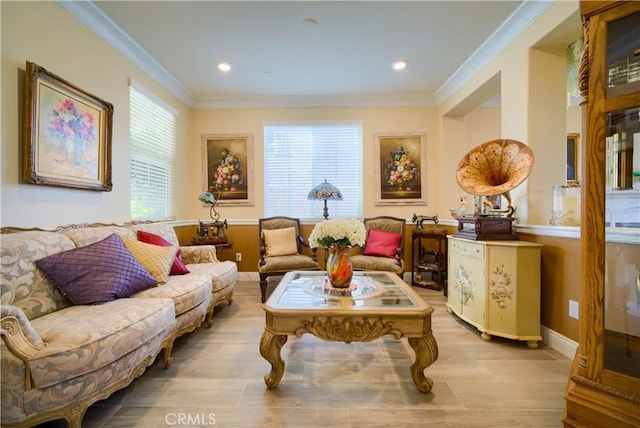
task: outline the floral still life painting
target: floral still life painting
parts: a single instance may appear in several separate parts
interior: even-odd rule
[[[376,188],[376,205],[398,205],[403,204],[426,205],[426,172],[424,168],[426,164],[426,138],[424,134],[389,134],[376,136],[375,146],[377,158],[377,169],[379,173]]]
[[[113,105],[96,97],[34,64],[27,62],[25,121],[27,128],[24,147],[25,153],[24,176],[27,183],[107,191],[112,190],[111,175],[111,132],[113,112]]]
[[[219,205],[252,205],[251,195],[252,175],[252,140],[249,134],[227,135],[212,135],[206,134],[202,136],[204,163],[204,170],[205,188],[210,189],[214,188],[220,191]]]
[[[53,174],[66,175],[83,178],[96,179],[98,175],[97,118],[100,112],[91,107],[75,101],[56,92],[43,90],[41,96],[41,117],[39,133],[46,144],[40,144],[38,154],[38,164],[41,171]]]
[[[413,185],[415,180],[419,173],[419,169],[413,159],[410,157],[402,146],[399,146],[390,154],[390,158],[385,167],[384,172],[387,186],[391,189],[405,189],[410,190]]]

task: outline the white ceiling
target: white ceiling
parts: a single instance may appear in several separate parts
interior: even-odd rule
[[[61,4],[154,77],[186,103],[194,107],[326,106],[387,105],[434,105],[448,96],[464,80],[520,32],[551,3],[542,1],[255,1],[118,1],[66,2],[61,0]],[[390,64],[399,59],[408,60],[408,68],[401,72],[393,71]],[[227,60],[234,67],[228,74],[217,71],[216,63]],[[318,24],[312,28],[305,28],[303,20],[313,18]]]

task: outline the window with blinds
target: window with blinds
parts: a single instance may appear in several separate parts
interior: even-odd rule
[[[361,218],[363,201],[362,188],[362,124],[326,124],[292,125],[266,124],[264,128],[264,177],[265,217],[282,215],[302,219],[323,219],[324,200],[308,200],[307,196],[311,189],[326,180],[340,190],[344,200],[328,200],[329,218],[342,217]]]
[[[173,213],[172,203],[175,190],[175,140],[177,112],[164,104],[132,81],[130,87],[130,190],[130,211],[132,219],[168,219],[172,217]]]

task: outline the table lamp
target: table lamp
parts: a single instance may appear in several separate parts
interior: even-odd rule
[[[316,186],[309,192],[308,196],[308,200],[324,200],[324,206],[323,217],[328,220],[329,213],[328,215],[327,199],[338,200],[342,200],[343,198],[340,190],[330,183],[329,184],[325,178],[324,182]]]

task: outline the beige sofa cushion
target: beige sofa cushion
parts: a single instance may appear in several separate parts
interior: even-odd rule
[[[123,236],[136,239],[135,233],[131,230],[123,226],[97,226],[95,227],[83,227],[70,229],[62,232],[65,236],[67,236],[74,242],[77,247],[82,247],[102,240],[114,233],[118,234],[119,236]]]
[[[36,265],[34,261],[61,252],[76,248],[71,239],[59,233],[39,231],[22,232],[2,235],[0,278],[1,303],[15,306],[22,310],[28,319],[32,320],[60,309],[70,306],[71,302],[61,293]]]
[[[127,226],[135,235],[137,231],[143,231],[155,234],[160,236],[174,246],[179,246],[179,242],[173,226],[169,224],[162,222],[156,222],[152,223],[148,223],[134,224]]]
[[[203,303],[208,301],[212,292],[211,278],[206,275],[199,275],[191,273],[183,276],[169,276],[165,284],[139,292],[131,297],[138,298],[168,298],[172,299],[174,303],[176,316],[178,317]]]
[[[215,294],[220,291],[227,289],[231,286],[231,291],[235,286],[238,272],[236,263],[229,261],[221,261],[223,262],[210,263],[192,264],[186,265],[193,274],[203,275],[209,278],[212,285],[212,292]]]
[[[32,326],[47,345],[38,351],[28,362],[36,388],[43,388],[84,375],[113,363],[156,336],[164,334],[165,330],[169,329],[175,318],[174,303],[169,299],[146,299],[142,305],[139,299],[126,298],[116,300],[103,305],[76,305],[49,314],[32,321]]]

